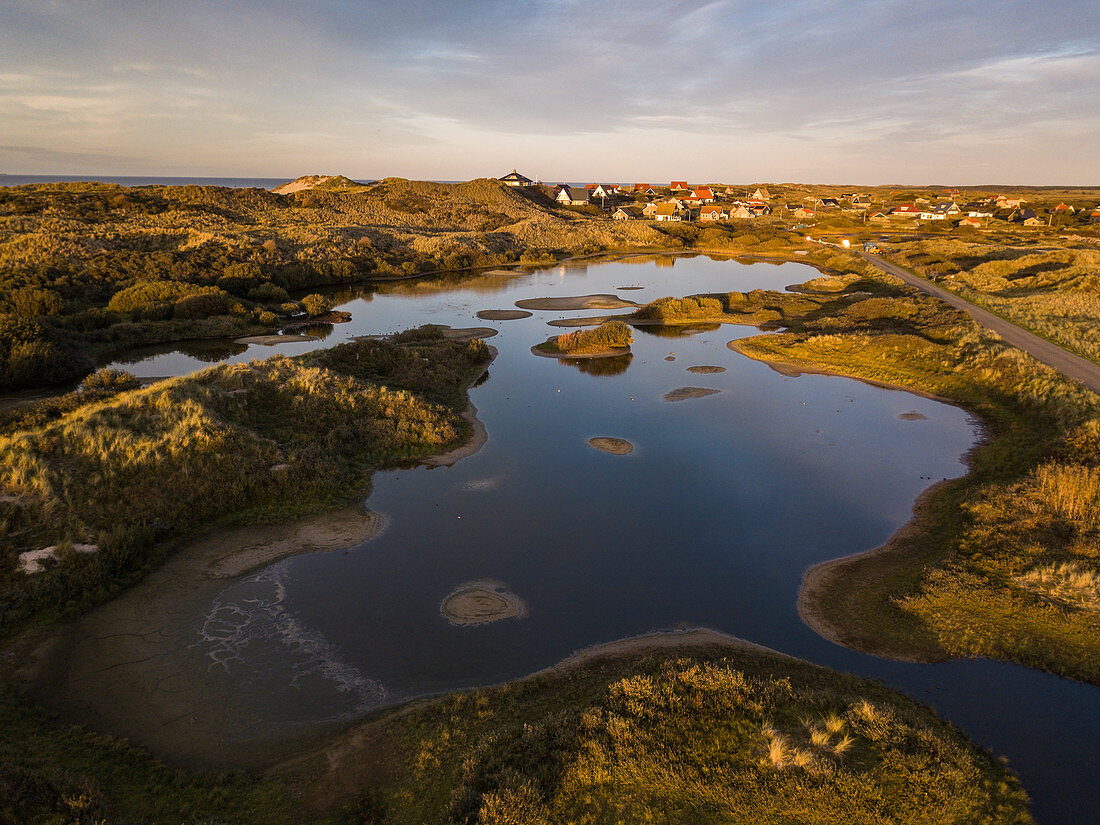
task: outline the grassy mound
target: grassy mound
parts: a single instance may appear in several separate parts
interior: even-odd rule
[[[350,343],[303,356],[220,366],[144,389],[118,393],[88,392],[88,404],[52,411],[58,416],[39,426],[0,437],[0,488],[3,492],[0,543],[0,625],[9,626],[40,612],[75,613],[102,600],[154,562],[164,543],[222,519],[281,519],[333,506],[365,487],[373,469],[438,453],[460,440],[469,428],[457,413],[465,406],[464,387],[489,358],[485,343],[445,341],[437,330],[418,330],[396,336],[393,340]],[[61,548],[62,561],[45,572],[28,577],[16,567],[17,553],[53,545]],[[75,543],[97,545],[99,552],[79,555],[65,551]]]
[[[577,670],[438,700],[363,732],[365,763],[330,765],[326,770],[371,774],[371,752],[384,752],[399,765],[389,781],[369,783],[359,809],[367,822],[528,823],[698,822],[733,823],[1030,822],[1024,793],[1004,765],[972,745],[928,709],[880,686],[770,653],[725,648],[678,656],[674,652],[589,664]]]
[[[537,347],[544,352],[563,355],[573,355],[594,353],[627,347],[634,341],[631,328],[621,321],[608,321],[593,329],[583,329],[558,336]]]

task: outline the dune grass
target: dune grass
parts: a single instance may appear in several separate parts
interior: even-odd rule
[[[1100,682],[1100,619],[1095,611],[1095,593],[1087,587],[1052,582],[1050,570],[1073,571],[1067,581],[1086,582],[1100,571],[1100,531],[1097,524],[1097,469],[1100,465],[1100,398],[976,327],[969,318],[931,298],[900,287],[888,287],[892,294],[818,296],[819,309],[790,319],[788,332],[734,341],[730,346],[748,356],[811,370],[839,373],[945,397],[982,416],[988,438],[970,455],[970,472],[965,478],[938,488],[923,502],[911,527],[894,541],[891,553],[860,557],[832,565],[802,593],[810,620],[842,643],[877,654],[932,660],[951,655],[977,655],[1010,660],[1095,683]]]
[[[1074,247],[1065,242],[1049,238],[1044,241],[1065,247],[1039,250],[988,243],[969,243],[954,239],[928,239],[900,244],[894,252],[901,262],[926,275],[936,273],[941,286],[1087,358],[1100,363],[1100,250]]]
[[[1003,764],[977,749],[925,707],[873,683],[766,652],[715,647],[676,654],[676,650],[587,664],[584,668],[430,702],[355,732],[366,764],[331,763],[319,769],[318,794],[337,770],[367,775],[357,809],[364,823],[548,823],[688,822],[733,823],[1030,822],[1024,793]],[[373,753],[384,753],[398,765],[381,780],[370,764]]]
[[[565,356],[596,353],[617,350],[630,345],[633,340],[633,333],[629,326],[621,321],[614,320],[603,323],[593,329],[582,329],[561,335],[537,346],[541,351]]]
[[[222,520],[259,521],[281,520],[338,505],[365,490],[372,470],[418,459],[458,443],[469,427],[460,417],[466,384],[484,367],[490,354],[483,342],[446,342],[437,330],[419,330],[397,336],[394,340],[350,343],[301,356],[227,365],[83,404],[41,425],[0,437],[0,553],[0,627],[10,628],[34,616],[73,615],[105,599],[154,565],[171,541]],[[62,560],[43,573],[27,576],[16,568],[17,553],[53,545],[62,547]],[[74,543],[97,545],[99,552],[78,555],[63,552]]]

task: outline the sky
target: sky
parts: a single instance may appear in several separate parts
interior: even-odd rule
[[[448,180],[501,176],[513,168],[543,180],[774,182],[942,184],[1100,185],[1100,13],[1095,0],[715,0],[474,0],[369,2],[365,0],[4,0],[0,5],[0,172],[15,174],[177,175],[290,178],[313,173]]]

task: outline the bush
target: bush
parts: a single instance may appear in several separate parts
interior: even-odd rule
[[[709,318],[722,315],[724,311],[722,303],[717,299],[698,296],[691,296],[680,299],[670,297],[660,298],[634,311],[633,316],[640,319],[655,320],[667,323],[671,322]]]
[[[331,300],[321,295],[315,293],[306,296],[301,302],[305,310],[311,317],[322,315],[332,310]]]
[[[566,354],[571,353],[579,354],[629,346],[633,339],[631,328],[620,320],[606,322],[591,330],[579,330],[559,336],[543,345],[548,351]]]
[[[62,307],[62,300],[58,294],[50,290],[31,287],[25,287],[13,291],[9,300],[14,314],[23,317],[33,317],[60,314]]]
[[[270,327],[275,325],[279,319],[272,311],[264,311],[259,313],[258,318],[258,322],[263,325]]]
[[[173,316],[182,319],[197,319],[226,314],[229,309],[229,295],[215,288],[215,291],[185,296],[174,302],[173,307]]]
[[[103,368],[97,370],[85,378],[80,385],[80,389],[86,392],[102,392],[115,393],[135,389],[141,386],[140,381],[132,374],[124,370]]]
[[[201,286],[175,281],[150,281],[135,284],[120,291],[112,296],[108,304],[108,309],[117,312],[132,312],[150,306],[160,304],[171,304],[187,296],[207,294],[225,294],[220,288],[211,286]]]
[[[266,281],[251,289],[247,294],[249,299],[258,302],[267,304],[287,302],[289,296],[285,289],[269,281]]]

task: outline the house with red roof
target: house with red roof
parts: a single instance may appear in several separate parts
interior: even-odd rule
[[[689,188],[686,181],[674,181],[676,180],[670,182],[670,188],[672,191],[683,190],[688,190]]]
[[[694,189],[692,192],[692,197],[702,203],[709,203],[715,200],[714,194],[711,188],[707,187],[700,187]]]

